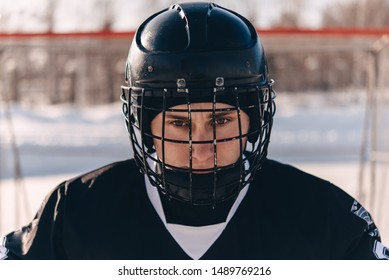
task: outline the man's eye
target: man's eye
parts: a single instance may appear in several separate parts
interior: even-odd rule
[[[215,120],[215,124],[218,125],[223,125],[230,121],[228,118],[218,118],[216,119]]]
[[[170,124],[171,124],[178,127],[183,127],[188,125],[188,123],[184,121],[180,120],[174,120],[176,121],[171,121]]]

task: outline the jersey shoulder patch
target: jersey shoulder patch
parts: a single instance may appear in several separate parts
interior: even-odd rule
[[[3,236],[2,241],[0,244],[0,260],[3,260],[7,258],[8,254],[8,249],[5,247],[6,237],[4,237]]]
[[[373,251],[377,259],[389,260],[389,249],[384,246],[381,242],[375,240],[374,247]]]

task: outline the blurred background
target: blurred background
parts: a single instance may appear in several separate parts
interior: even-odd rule
[[[0,237],[30,221],[47,193],[63,180],[111,162],[131,157],[132,153],[122,117],[119,100],[120,86],[123,82],[125,61],[132,38],[138,25],[153,13],[176,2],[165,0],[0,0]],[[332,182],[358,199],[372,214],[380,229],[384,244],[389,245],[388,145],[389,49],[389,0],[324,0],[320,1],[298,0],[222,0],[214,2],[244,15],[256,26],[267,54],[271,78],[276,80],[277,110],[270,148],[269,157],[295,166]]]

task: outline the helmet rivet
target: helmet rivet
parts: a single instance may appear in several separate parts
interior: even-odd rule
[[[153,72],[154,69],[153,66],[152,67],[151,65],[147,67],[147,69],[149,73]]]
[[[180,78],[182,79],[177,79],[177,87],[180,88],[184,88],[186,87],[186,83],[185,79]]]
[[[224,86],[224,78],[222,77],[217,77],[215,81],[215,85],[218,87],[220,87]]]
[[[182,78],[178,78],[180,79],[177,79],[177,92],[183,93],[187,93],[189,92],[187,88],[186,87],[186,80]]]

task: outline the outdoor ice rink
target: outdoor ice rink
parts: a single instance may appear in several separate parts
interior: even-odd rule
[[[62,181],[74,176],[114,161],[126,159],[131,156],[130,146],[121,115],[121,103],[86,107],[72,107],[68,105],[46,106],[13,106],[11,111],[12,115],[12,125],[19,149],[22,175],[22,181],[18,183],[14,179],[14,154],[10,146],[9,123],[5,119],[2,110],[0,116],[1,139],[0,160],[0,236],[30,221],[47,193]],[[359,156],[362,137],[363,118],[365,110],[363,96],[359,99],[346,94],[341,97],[330,94],[307,94],[289,95],[285,93],[277,93],[277,110],[270,147],[269,158],[292,164],[307,172],[326,179],[343,189],[354,197],[358,197],[359,175]],[[389,210],[388,203],[389,191],[379,189],[376,191],[378,198],[373,208],[368,199],[364,205],[368,210],[373,212],[374,218],[380,229],[384,244],[389,244]],[[369,166],[366,165],[364,176],[366,191],[369,186]]]

